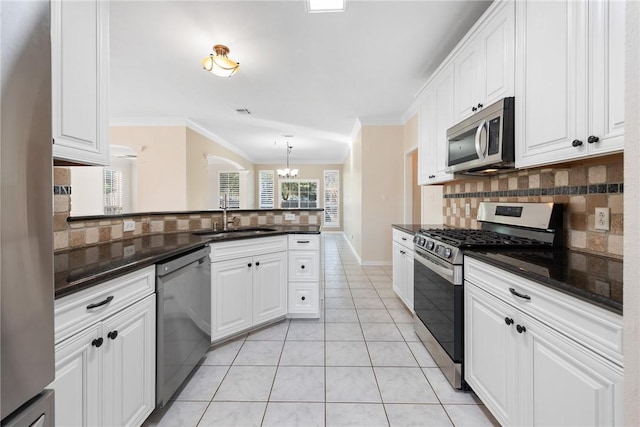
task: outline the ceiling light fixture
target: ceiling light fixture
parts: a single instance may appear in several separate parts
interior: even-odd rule
[[[306,2],[307,8],[308,13],[328,12],[345,12],[346,0],[307,0]]]
[[[289,166],[289,157],[292,147],[287,143],[286,169],[278,169],[277,172],[280,178],[290,179],[291,178],[295,178],[298,174],[298,169],[290,169]]]
[[[230,51],[228,47],[223,45],[213,45],[213,52],[202,60],[202,65],[205,70],[222,77],[230,77],[236,73],[239,69],[239,63],[227,58]]]

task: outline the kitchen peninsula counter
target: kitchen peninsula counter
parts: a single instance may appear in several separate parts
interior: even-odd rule
[[[322,228],[318,225],[265,225],[260,227],[272,230],[255,235],[238,233],[232,234],[221,233],[212,235],[193,234],[195,232],[162,233],[138,236],[131,238],[66,250],[54,254],[55,280],[55,299],[71,294],[125,274],[204,246],[209,243],[252,238],[258,238],[290,234],[320,234]],[[199,230],[195,233],[202,233],[208,230]],[[243,231],[242,227],[234,230]]]

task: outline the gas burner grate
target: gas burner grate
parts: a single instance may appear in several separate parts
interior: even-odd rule
[[[525,247],[548,246],[548,244],[538,240],[509,235],[486,230],[464,229],[421,229],[420,234],[451,245],[457,247],[471,247],[494,246],[518,246]]]

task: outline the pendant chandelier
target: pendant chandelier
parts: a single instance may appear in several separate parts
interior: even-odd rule
[[[230,77],[236,73],[239,69],[239,63],[236,62],[228,58],[229,51],[230,51],[228,47],[223,45],[213,45],[213,52],[202,60],[202,65],[205,70],[222,77]]]
[[[277,172],[280,178],[290,179],[291,178],[295,178],[298,174],[298,169],[290,169],[289,166],[289,157],[292,147],[287,143],[286,167],[285,169],[278,169]]]

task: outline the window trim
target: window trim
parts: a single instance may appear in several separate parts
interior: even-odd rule
[[[278,179],[278,203],[279,209],[316,209],[320,207],[320,203],[319,199],[320,193],[320,179]],[[309,208],[300,207],[300,198],[298,201],[298,208],[282,208],[282,184],[288,182],[295,182],[299,183],[303,182],[316,183],[316,207],[307,207]],[[300,191],[298,188],[298,196],[300,196]]]

